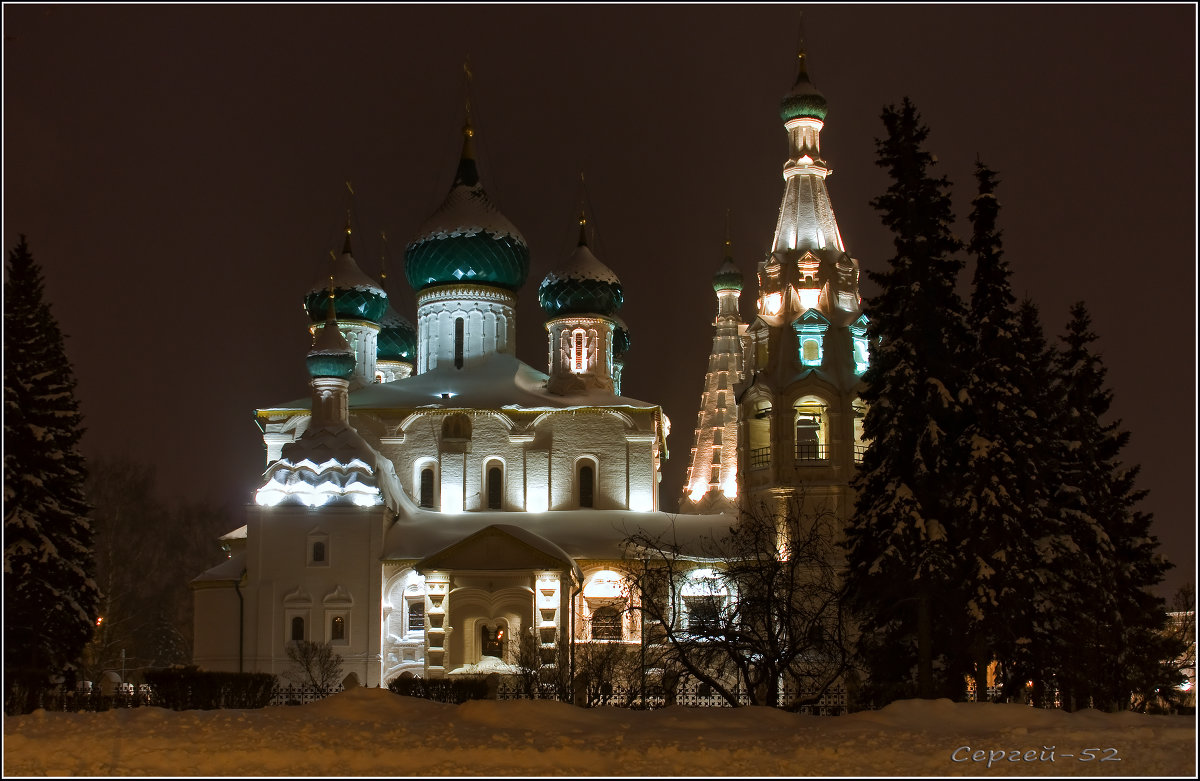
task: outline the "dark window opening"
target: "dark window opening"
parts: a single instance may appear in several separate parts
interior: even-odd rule
[[[489,509],[497,510],[502,509],[502,469],[496,465],[488,469],[487,482],[487,500]]]
[[[597,608],[592,614],[591,618],[592,640],[622,640],[621,616],[616,608],[609,606]]]
[[[331,640],[345,640],[345,621],[344,617],[338,616],[332,619],[330,636]]]
[[[312,549],[312,560],[314,563],[325,562],[325,542],[314,542]]]
[[[688,598],[685,600],[688,616],[688,630],[693,633],[715,633],[719,627],[719,618],[720,606],[717,598],[710,596]]]
[[[297,616],[292,619],[291,626],[291,641],[304,641],[304,618]]]
[[[434,470],[431,468],[426,468],[422,470],[420,478],[420,498],[419,505],[423,508],[434,508]]]
[[[463,368],[464,356],[464,318],[457,318],[455,322],[454,349],[454,359],[455,367],[459,369]]]
[[[424,624],[425,610],[425,604],[423,599],[419,600],[413,600],[408,603],[408,632],[423,632],[425,628]]]
[[[503,654],[504,628],[492,629],[485,625],[482,628],[482,645],[481,652],[482,656],[490,656],[498,658],[502,658]]]
[[[579,470],[579,499],[580,507],[585,507],[589,508],[594,507],[594,472],[592,466],[588,465],[582,465]]]

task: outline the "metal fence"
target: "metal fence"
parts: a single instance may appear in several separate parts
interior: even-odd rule
[[[575,693],[575,701],[581,705],[643,709],[657,709],[673,704],[691,707],[732,707],[729,701],[710,687],[701,684],[687,687],[671,696],[658,687],[647,687],[644,696],[640,687],[603,685],[596,687],[587,687]],[[809,715],[835,716],[848,714],[848,701],[846,688],[839,686],[827,690],[815,703],[799,705],[814,698],[815,693],[794,687],[781,688],[776,703],[778,707]],[[497,692],[497,698],[503,700],[530,699],[570,699],[561,696],[558,687],[552,684],[541,684],[531,693],[516,679],[501,679]],[[739,706],[752,704],[745,690],[736,693]]]
[[[323,690],[315,687],[290,685],[286,686],[278,686],[274,689],[270,703],[271,706],[290,705],[302,705],[321,700],[328,696],[343,691],[343,686],[339,683],[334,687]]]

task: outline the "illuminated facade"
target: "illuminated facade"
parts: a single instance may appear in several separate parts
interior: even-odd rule
[[[546,374],[519,361],[514,354],[517,296],[526,281],[530,255],[522,235],[489,200],[478,178],[468,122],[458,171],[447,198],[406,248],[405,272],[418,300],[416,329],[390,310],[387,294],[354,261],[349,230],[331,276],[320,277],[305,300],[315,343],[308,357],[310,398],[258,410],[268,464],[243,527],[225,536],[230,558],[193,581],[196,629],[193,659],[205,669],[284,672],[289,642],[307,640],[332,643],[352,681],[373,686],[406,674],[428,677],[512,670],[519,638],[533,638],[548,661],[579,641],[636,643],[641,633],[619,575],[623,539],[635,529],[667,529],[674,517],[659,511],[659,480],[669,424],[658,405],[620,396],[622,360],[630,337],[618,314],[625,297],[620,280],[588,247],[586,220],[581,216],[579,245],[537,287],[548,341]],[[707,531],[724,516],[695,516],[689,526]]]
[[[680,505],[681,512],[735,512],[738,492],[738,410],[734,387],[744,379],[742,336],[746,327],[741,321],[739,305],[744,276],[733,261],[730,241],[726,239],[724,260],[712,282],[718,303],[713,344],[708,364],[683,496]]]
[[[743,280],[727,249],[725,261],[713,281],[719,304],[714,338],[681,507],[682,512],[730,511],[739,498],[744,506],[781,508],[801,496],[809,513],[827,509],[844,519],[854,502],[848,485],[862,452],[860,382],[869,362],[865,317],[860,308],[858,261],[847,254],[824,180],[832,173],[820,153],[820,136],[827,110],[826,98],[809,81],[804,54],[801,50],[797,81],[781,103],[781,115],[789,140],[789,157],[783,168],[785,188],[770,253],[757,266],[756,316],[748,325],[741,322],[738,306]]]

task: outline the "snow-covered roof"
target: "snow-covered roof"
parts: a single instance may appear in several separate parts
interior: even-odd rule
[[[598,390],[566,395],[551,393],[546,388],[547,375],[518,360],[515,356],[497,353],[481,358],[462,369],[455,369],[452,364],[445,364],[424,373],[386,383],[369,385],[350,393],[349,406],[352,411],[428,408],[500,410],[506,408],[537,410],[553,410],[586,407],[618,407],[655,409],[658,405]],[[260,410],[260,414],[278,410],[310,410],[311,399],[306,398],[290,403]]]
[[[193,579],[191,583],[195,584],[234,581],[240,580],[242,574],[246,569],[246,551],[241,551],[231,554],[230,557]]]
[[[499,525],[509,531],[514,527],[525,536],[521,539],[541,539],[575,561],[588,560],[620,559],[624,554],[623,540],[640,531],[655,536],[669,537],[685,551],[698,555],[700,538],[724,535],[735,520],[729,515],[683,515],[661,512],[643,512],[584,509],[540,512],[487,511],[448,513],[420,509],[404,502],[400,519],[387,531],[382,558],[386,560],[422,559],[446,548],[492,525]]]
[[[582,581],[582,572],[573,559],[555,543],[524,528],[509,524],[491,524],[470,535],[424,557],[418,565],[419,570],[447,569],[496,570],[529,569],[556,569],[558,565],[571,570],[576,582]]]
[[[540,285],[544,286],[559,280],[593,280],[620,285],[620,281],[613,271],[595,256],[587,245],[580,244],[568,260],[560,266],[551,270]]]

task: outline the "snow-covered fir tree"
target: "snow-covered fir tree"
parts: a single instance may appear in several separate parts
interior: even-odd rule
[[[1057,383],[1047,380],[1053,377],[1057,353],[1046,341],[1037,306],[1028,298],[1018,306],[1015,337],[1019,368],[1012,378],[1028,416],[1022,427],[1022,436],[1033,446],[1023,454],[1034,463],[1030,471],[1036,475],[1037,483],[1025,486],[1031,493],[1025,495],[1025,509],[1030,514],[1020,537],[1032,546],[1039,577],[1025,579],[1024,586],[1038,586],[1027,595],[1029,602],[1019,616],[1022,621],[1008,636],[1017,638],[1012,647],[998,646],[1005,696],[1011,697],[1028,681],[1033,681],[1033,699],[1039,705],[1045,705],[1056,659],[1063,655],[1068,629],[1073,622],[1072,611],[1078,608],[1066,572],[1079,552],[1059,512],[1051,506],[1050,499],[1059,479],[1052,444],[1058,440],[1055,427],[1060,411]]]
[[[1043,475],[1039,474],[1039,452],[1044,448],[1036,413],[1029,404],[1028,390],[1046,378],[1032,375],[1033,366],[1022,353],[1020,323],[1010,282],[1011,270],[1003,254],[1001,233],[997,227],[996,173],[980,162],[975,171],[978,189],[970,216],[973,232],[967,249],[976,262],[968,321],[977,348],[970,353],[966,380],[963,482],[958,497],[961,510],[970,523],[970,532],[963,536],[966,637],[970,655],[967,674],[973,674],[979,699],[986,690],[989,665],[993,659],[1001,661],[1003,670],[1028,669],[1035,611],[1052,563],[1041,554],[1054,539],[1047,531],[1044,515]]]
[[[50,685],[51,677],[72,670],[92,632],[99,593],[93,578],[92,535],[83,488],[85,469],[78,447],[82,431],[72,368],[67,358],[59,326],[44,298],[42,274],[23,237],[8,256],[4,320],[5,383],[4,501],[5,507],[4,611],[6,712],[19,712],[37,707],[40,695]]]
[[[1129,432],[1121,429],[1119,420],[1107,420],[1113,393],[1105,386],[1106,368],[1093,346],[1097,339],[1085,304],[1074,304],[1056,366],[1061,414],[1057,424],[1056,467],[1060,483],[1053,502],[1079,551],[1067,570],[1062,609],[1070,616],[1058,666],[1058,679],[1068,707],[1128,708],[1136,670],[1154,669],[1160,661],[1161,644],[1155,641],[1166,621],[1164,601],[1150,592],[1170,566],[1157,552],[1157,540],[1149,532],[1151,516],[1136,508],[1147,492],[1136,487],[1137,467],[1121,463],[1120,456],[1129,439]]]
[[[861,649],[877,681],[908,682],[915,663],[918,696],[929,697],[935,694],[934,665],[961,658],[962,601],[960,583],[963,530],[953,498],[960,488],[957,445],[961,419],[959,392],[963,386],[962,365],[966,336],[963,304],[954,287],[963,262],[954,255],[962,245],[951,233],[952,213],[948,180],[931,174],[936,159],[924,148],[928,132],[912,103],[906,98],[900,107],[886,107],[882,116],[888,136],[877,142],[878,165],[888,170],[892,182],[885,194],[871,202],[894,235],[895,254],[885,272],[868,272],[881,291],[866,302],[874,357],[866,374],[864,438],[869,444],[854,483],[857,511],[847,527],[847,592],[863,626],[871,626]],[[954,676],[943,674],[939,682],[949,686]]]

